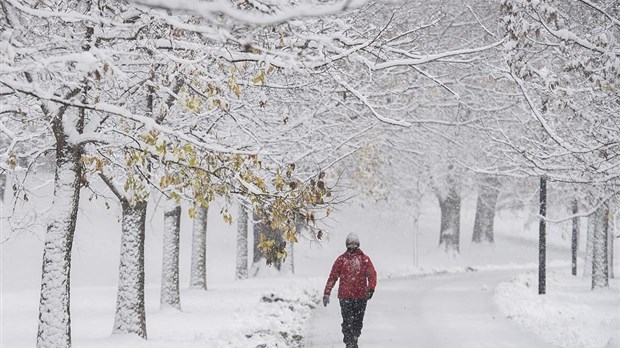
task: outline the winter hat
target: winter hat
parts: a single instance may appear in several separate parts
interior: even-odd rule
[[[360,245],[360,243],[358,235],[354,233],[349,233],[347,237],[346,238],[346,245],[355,244],[359,247]]]

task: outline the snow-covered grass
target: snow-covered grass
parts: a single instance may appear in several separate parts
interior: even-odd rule
[[[223,285],[216,285],[208,291],[187,289],[182,294],[182,312],[171,308],[159,309],[159,287],[147,287],[147,325],[148,341],[125,335],[110,335],[114,318],[115,288],[93,287],[76,288],[72,294],[73,346],[90,348],[109,347],[127,348],[138,347],[152,348],[167,347],[215,347],[224,348],[287,347],[302,347],[303,335],[312,310],[319,302],[317,279],[261,278],[240,281]],[[2,347],[33,347],[36,340],[37,319],[35,314],[38,295],[36,291],[2,292]]]
[[[513,319],[538,335],[550,344],[563,348],[620,348],[620,279],[611,279],[610,288],[597,291],[591,291],[591,282],[590,278],[575,277],[566,271],[548,271],[546,295],[538,295],[537,273],[531,272],[519,275],[510,282],[500,284],[496,290],[495,299],[501,311],[509,318]]]

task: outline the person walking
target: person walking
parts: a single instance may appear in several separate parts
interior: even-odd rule
[[[326,307],[330,300],[330,296],[332,289],[338,280],[340,280],[338,294],[343,322],[342,325],[343,341],[347,348],[358,348],[358,341],[363,325],[363,320],[368,300],[372,298],[375,290],[377,281],[376,272],[371,260],[359,247],[360,245],[359,237],[354,233],[350,233],[346,239],[346,244],[347,250],[337,258],[333,265],[324,290],[323,303]]]

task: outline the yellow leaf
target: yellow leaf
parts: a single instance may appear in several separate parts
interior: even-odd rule
[[[263,84],[266,77],[266,74],[264,70],[262,68],[259,73],[252,81],[253,83],[258,85],[259,84]]]
[[[179,194],[175,192],[171,192],[170,194],[170,198],[173,199],[178,205],[180,202],[180,198]]]

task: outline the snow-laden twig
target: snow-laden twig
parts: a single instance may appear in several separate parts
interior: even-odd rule
[[[404,59],[388,61],[384,63],[376,64],[370,66],[371,69],[376,70],[380,70],[389,68],[397,66],[401,66],[423,64],[439,60],[443,58],[460,55],[476,53],[481,52],[492,49],[501,45],[504,43],[505,39],[501,40],[488,45],[474,48],[470,48],[450,51],[434,54],[432,54],[415,59]]]
[[[397,120],[384,116],[377,112],[375,108],[368,102],[367,98],[358,91],[351,86],[346,82],[342,80],[338,75],[334,75],[334,79],[341,85],[354,95],[361,102],[367,107],[376,118],[382,122],[393,125],[397,126],[406,127],[410,127],[412,123],[402,120]]]
[[[613,17],[606,11],[600,7],[588,0],[577,0],[593,8],[602,14],[614,23],[615,25],[620,26],[620,20],[614,17]]]
[[[559,145],[565,149],[573,153],[587,153],[591,152],[591,149],[583,150],[574,148],[569,144],[554,131],[545,119],[540,113],[536,107],[528,92],[527,92],[522,80],[513,73],[515,72],[510,72],[510,74],[520,89],[527,102],[528,105],[534,116],[538,121],[541,125],[546,133]]]
[[[274,12],[273,14],[268,14],[244,11],[236,8],[227,0],[216,0],[209,2],[205,2],[190,0],[179,0],[175,1],[163,0],[133,0],[134,3],[153,8],[194,12],[205,18],[215,18],[218,16],[223,15],[239,22],[263,25],[269,25],[281,23],[293,19],[297,19],[307,17],[318,17],[342,13],[348,9],[360,7],[368,1],[365,0],[345,0],[341,2],[325,5],[301,5]]]
[[[74,11],[60,12],[45,10],[31,8],[30,6],[24,6],[19,0],[2,0],[7,2],[12,6],[31,16],[42,18],[58,18],[69,22],[86,21],[98,24],[102,24],[121,27],[131,27],[135,25],[120,22],[112,21],[102,17],[87,15]]]
[[[182,131],[177,130],[173,130],[163,125],[158,124],[155,119],[145,116],[136,114],[122,107],[102,102],[94,104],[85,104],[71,100],[61,98],[48,92],[41,91],[35,88],[31,88],[27,86],[4,80],[0,80],[0,83],[12,89],[39,99],[58,103],[68,107],[75,107],[95,111],[108,113],[123,117],[126,119],[143,124],[149,129],[155,130],[175,137],[181,140],[206,150],[222,153],[241,154],[255,154],[251,151],[243,151],[213,143],[208,143],[205,141],[199,141]],[[82,142],[85,140],[80,138],[78,142]]]

